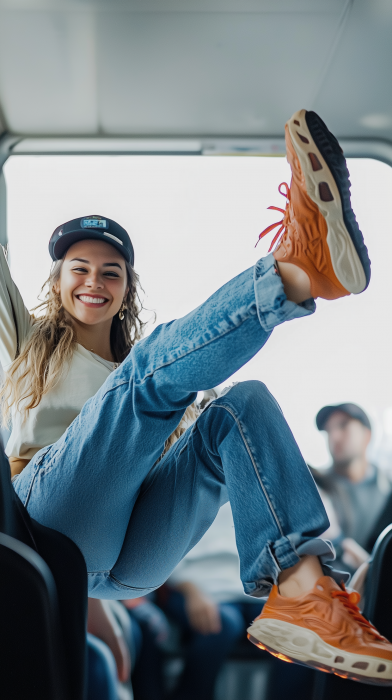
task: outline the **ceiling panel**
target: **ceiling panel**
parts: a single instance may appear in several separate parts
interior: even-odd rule
[[[392,138],[392,0],[355,0],[343,34],[334,54],[314,106],[323,115],[333,129],[337,130],[341,136]]]
[[[341,13],[226,13],[220,14],[97,12],[87,10],[81,13],[35,12],[2,12],[0,26],[0,98],[6,120],[13,132],[34,134],[91,133],[149,135],[228,134],[259,135],[281,132],[288,113],[301,104],[310,104],[319,78],[329,54]],[[310,52],[315,53],[311,61],[307,58]],[[294,60],[295,71],[289,70]]]
[[[66,14],[25,12],[1,12],[0,17],[0,101],[6,122],[11,130],[18,133],[95,133],[97,129],[96,68],[95,16],[88,12],[76,16],[71,13]]]
[[[265,14],[251,15],[134,15],[120,12],[97,17],[101,50],[98,54],[99,96],[99,117],[104,133],[165,134],[241,134],[252,135],[273,133],[282,130],[288,114],[302,104],[307,105],[312,102],[315,90],[333,41],[339,17],[332,14],[324,16],[310,14],[292,15]],[[312,62],[308,58],[308,52],[313,54]],[[307,51],[298,48],[305,45]]]
[[[32,135],[184,137],[258,137],[281,136],[286,118],[299,107],[318,110],[339,136],[392,140],[392,0],[200,0],[0,0],[0,119],[11,133]]]
[[[39,11],[48,10],[71,12],[82,11],[87,8],[94,8],[101,11],[111,12],[118,9],[122,9],[131,12],[193,12],[200,13],[261,12],[316,12],[329,13],[340,12],[345,3],[340,0],[0,0],[0,8],[16,11],[29,10]]]

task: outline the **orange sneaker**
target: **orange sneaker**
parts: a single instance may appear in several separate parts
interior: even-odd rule
[[[381,685],[392,685],[392,646],[361,614],[356,604],[361,596],[355,592],[349,593],[328,576],[323,576],[317,582],[313,589],[303,596],[288,598],[280,595],[275,585],[272,590],[261,614],[248,629],[248,639],[260,648],[265,649],[282,660],[296,662],[344,677],[370,684]]]
[[[260,234],[259,239],[263,237],[277,226],[281,227],[274,238],[270,249],[277,243],[273,253],[276,260],[295,264],[305,271],[310,279],[312,296],[333,299],[353,293],[357,294],[365,290],[370,280],[370,260],[350,202],[350,181],[345,159],[338,142],[317,114],[302,109],[294,114],[285,126],[287,157],[292,173],[290,189],[286,182],[280,185],[279,192],[287,198],[286,208],[268,207],[284,213],[283,220],[268,227]]]

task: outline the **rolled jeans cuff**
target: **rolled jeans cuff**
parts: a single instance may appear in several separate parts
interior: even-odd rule
[[[257,310],[259,321],[263,329],[268,332],[272,331],[274,327],[286,321],[305,316],[310,315],[316,310],[316,304],[313,298],[298,304],[288,300],[284,291],[282,280],[278,272],[273,255],[270,254],[264,258],[262,258],[254,265],[254,286]]]
[[[340,571],[332,567],[328,562],[332,561],[337,557],[333,545],[329,540],[325,540],[321,538],[316,538],[305,542],[297,548],[297,552],[300,556],[307,555],[313,555],[318,556],[324,575],[332,577],[339,585],[343,582],[345,584],[350,580],[350,573]]]
[[[320,538],[307,539],[297,546],[295,542],[296,536],[287,536],[282,538],[273,544],[269,542],[263,550],[256,564],[261,576],[252,582],[243,582],[245,594],[258,598],[264,598],[268,596],[273,585],[277,585],[279,575],[282,571],[295,565],[303,555],[313,555],[319,558],[324,575],[332,577],[338,584],[347,583],[350,577],[349,573],[336,570],[328,562],[335,560],[335,551],[331,541]]]

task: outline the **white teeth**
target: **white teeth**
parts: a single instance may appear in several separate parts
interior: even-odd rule
[[[101,305],[107,301],[107,300],[102,298],[92,297],[85,295],[79,295],[80,296],[78,298],[82,301],[86,303],[101,304]]]

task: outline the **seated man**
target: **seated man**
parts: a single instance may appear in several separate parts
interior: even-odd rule
[[[375,533],[380,516],[386,505],[391,489],[391,485],[385,473],[367,459],[367,450],[371,437],[371,426],[368,416],[360,407],[352,403],[339,404],[341,405],[323,407],[316,416],[317,429],[327,431],[329,449],[333,460],[332,466],[326,471],[311,470],[322,495],[331,523],[336,519],[337,523],[333,528],[334,532],[327,533],[333,541],[343,569],[354,571],[367,559],[373,543],[379,532]],[[329,513],[332,505],[333,513]]]

